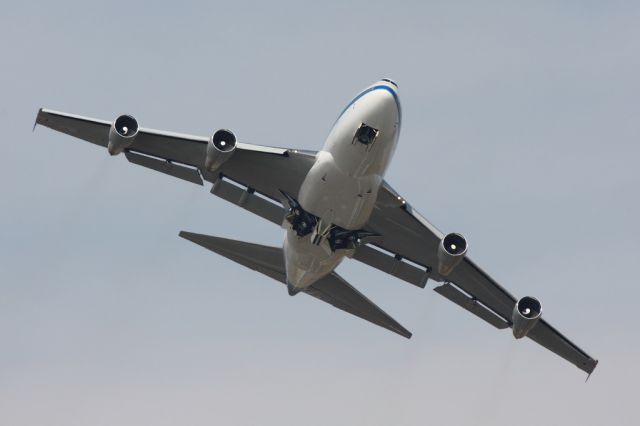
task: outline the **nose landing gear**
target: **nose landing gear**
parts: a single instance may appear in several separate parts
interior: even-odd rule
[[[353,142],[358,142],[367,146],[371,146],[379,134],[379,130],[376,129],[363,123],[362,123],[355,133],[354,137]]]

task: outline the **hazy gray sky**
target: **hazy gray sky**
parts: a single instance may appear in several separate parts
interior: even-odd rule
[[[0,125],[4,160],[0,172],[0,425],[308,425],[346,424],[626,425],[635,424],[640,351],[638,309],[639,214],[640,6],[637,2],[388,2],[115,2],[57,1],[4,3],[0,17]],[[241,141],[319,150],[338,112],[359,90],[383,76],[398,80],[404,114],[401,141],[386,179],[440,230],[463,232],[470,241],[470,256],[515,294],[540,297],[546,319],[601,361],[587,385],[583,372],[528,340],[515,342],[508,331],[498,332],[434,293],[430,284],[424,291],[351,261],[342,263],[339,272],[415,334],[409,341],[307,297],[289,298],[283,286],[177,237],[180,229],[275,245],[281,243],[283,231],[214,197],[205,189],[128,164],[124,158],[109,158],[105,150],[43,128],[30,130],[39,106],[107,119],[132,112],[143,126],[206,135],[223,126],[234,130]]]

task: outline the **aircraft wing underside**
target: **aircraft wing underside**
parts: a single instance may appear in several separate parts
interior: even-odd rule
[[[234,155],[213,173],[204,168],[208,137],[183,134],[150,129],[140,128],[133,144],[125,150],[125,155],[130,162],[203,186],[203,179],[214,184],[213,193],[234,202],[236,193],[225,184],[230,180],[234,182],[236,188],[244,187],[243,203],[247,203],[248,196],[257,193],[263,195],[262,200],[269,201],[282,209],[282,191],[296,195],[303,180],[314,161],[315,153],[311,152],[269,147],[238,142]],[[41,108],[36,119],[36,123],[106,148],[111,122]],[[273,211],[266,218],[273,221]],[[259,208],[255,213],[264,217]]]
[[[315,161],[315,152],[238,143],[234,154],[214,174],[203,167],[209,138],[141,128],[133,144],[124,151],[125,155],[130,162],[200,185],[207,181],[213,183],[212,193],[278,225],[282,225],[285,211],[282,193],[297,194],[305,176]],[[375,242],[357,248],[353,258],[398,278],[423,288],[429,278],[447,282],[434,288],[435,291],[499,329],[510,327],[512,311],[517,299],[467,257],[457,266],[445,280],[434,272],[437,267],[437,248],[443,234],[410,206],[400,195],[385,182],[380,189],[374,209],[365,229],[381,236]],[[40,109],[36,123],[107,148],[110,122],[44,109]],[[540,320],[527,336],[590,374],[598,362],[584,352],[544,320]],[[403,335],[409,333],[399,325],[390,326],[379,323],[380,319],[365,318],[358,310],[349,311],[336,297],[330,298],[316,287],[316,295],[310,289],[309,294],[391,330]],[[334,273],[331,279],[344,284],[340,288],[351,287]],[[281,277],[259,270],[280,281]],[[353,288],[354,290],[361,298],[376,307]]]
[[[371,217],[365,229],[383,236],[375,245],[394,255],[399,262],[407,260],[425,269],[425,274],[445,283],[434,288],[435,291],[499,329],[511,327],[513,310],[517,299],[471,260],[468,256],[445,278],[434,275],[433,271],[437,269],[437,248],[444,234],[413,209],[410,204],[384,181]],[[554,328],[542,318],[526,336],[572,363],[585,372],[592,373],[598,362]]]
[[[251,212],[280,226],[286,213],[281,191],[297,195],[301,184],[315,159],[315,152],[238,143],[235,154],[213,174],[203,167],[209,137],[183,134],[140,128],[134,143],[123,153],[130,162],[201,186],[206,181],[213,183],[211,193]],[[108,135],[111,122],[42,108],[38,113],[36,123],[106,148],[108,144]],[[393,254],[384,253],[367,245],[359,248],[354,255],[354,259],[420,287],[424,287],[430,274],[423,268],[401,260]],[[376,207],[376,212],[390,201],[387,189],[382,187]]]

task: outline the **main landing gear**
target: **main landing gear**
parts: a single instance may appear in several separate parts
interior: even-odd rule
[[[289,210],[285,218],[292,226],[292,228],[296,233],[298,237],[302,237],[312,233],[318,222],[317,217],[303,210],[298,201],[286,193],[281,191],[281,192],[286,198],[289,205]]]
[[[284,192],[281,191],[289,205],[289,210],[285,217],[286,221],[290,223],[292,228],[296,233],[299,238],[314,233],[312,240],[313,244],[320,245],[326,241],[331,252],[342,250],[354,251],[360,245],[364,244],[369,240],[375,239],[379,235],[370,231],[360,230],[347,230],[336,225],[331,224],[327,225],[323,223],[321,219],[303,209],[297,200]]]

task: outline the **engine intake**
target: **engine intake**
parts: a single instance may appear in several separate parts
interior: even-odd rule
[[[224,164],[232,155],[234,153],[236,145],[236,137],[231,131],[224,129],[220,129],[211,137],[207,146],[205,161],[205,168],[210,171],[214,171]]]
[[[441,241],[438,247],[438,271],[440,275],[445,276],[449,275],[454,268],[459,264],[467,253],[468,245],[466,239],[461,234],[455,233],[449,233]]]
[[[541,303],[534,297],[525,296],[519,300],[514,307],[512,315],[512,320],[513,324],[512,329],[514,337],[518,339],[525,337],[528,333],[535,325],[541,317],[542,311]]]
[[[115,155],[119,154],[132,145],[138,133],[139,127],[136,119],[129,115],[121,115],[115,119],[110,128],[107,148],[110,155]]]

